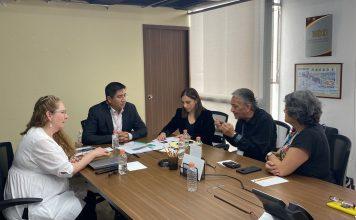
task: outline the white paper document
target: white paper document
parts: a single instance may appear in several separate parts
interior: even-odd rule
[[[127,163],[127,170],[129,171],[133,171],[137,170],[146,169],[147,167],[138,161],[133,161],[135,162],[131,162]]]
[[[120,148],[124,149],[125,151],[126,152],[130,154],[135,154],[148,152],[153,150],[153,148],[148,144],[140,142],[132,141],[129,142],[124,144],[119,147]]]
[[[253,182],[259,185],[264,187],[269,186],[270,186],[283,183],[288,182],[288,180],[277,176],[267,176],[269,177],[265,177],[251,180]]]
[[[266,212],[264,212],[260,217],[258,220],[277,220],[279,219],[272,216],[272,215]]]
[[[188,154],[184,154],[184,156],[182,162],[182,166],[183,168],[183,164],[187,164],[186,166],[191,162],[193,162],[198,171],[198,181],[200,181],[203,171],[205,163],[205,161],[199,158],[192,156]]]

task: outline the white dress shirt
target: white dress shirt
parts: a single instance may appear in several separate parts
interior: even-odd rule
[[[115,131],[122,131],[122,114],[124,110],[124,108],[120,111],[122,112],[118,112],[110,106],[110,111],[113,123],[114,132]],[[128,133],[129,137],[129,140],[132,140],[132,134],[130,133]]]

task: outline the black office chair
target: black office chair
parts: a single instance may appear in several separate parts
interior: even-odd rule
[[[87,195],[85,199],[83,200],[89,200],[94,199],[96,200],[96,204],[98,204],[106,200],[98,193],[95,193],[89,190],[87,192]],[[81,121],[81,125],[83,130],[84,130],[85,125],[87,121],[87,119],[85,119]]]
[[[13,155],[12,144],[9,142],[1,142],[0,145],[0,159],[1,157],[0,164],[0,219],[5,219],[3,215],[2,216],[2,211],[7,208],[19,205],[24,205],[28,204],[41,202],[43,200],[40,198],[21,198],[4,200],[3,193],[4,195],[4,189],[8,173],[8,171],[10,168],[12,164],[13,159]],[[23,212],[22,219],[28,219],[28,208],[26,207]]]
[[[81,122],[82,129],[84,130],[85,125],[87,121],[87,119],[83,120]]]
[[[321,125],[324,127],[326,138],[327,136],[329,146],[331,146],[332,143],[333,145],[332,135],[334,135],[339,134],[338,129],[333,127],[329,127],[325,125]]]
[[[216,129],[214,134],[213,141],[213,146],[217,148],[222,148],[226,150],[230,149],[228,143],[227,145],[225,139],[223,135],[220,131]],[[215,121],[216,119],[221,121],[226,122],[228,121],[228,115],[225,113],[218,111],[211,111],[213,117]]]
[[[330,149],[330,164],[331,170],[335,180],[335,183],[341,186],[343,186],[344,185],[347,166],[351,147],[351,143],[350,139],[345,136],[338,134],[332,134],[328,136],[329,145]]]
[[[276,149],[274,150],[278,150],[278,148],[282,147],[284,141],[286,137],[289,133],[291,128],[287,123],[281,121],[275,120],[273,121],[275,122],[277,129],[277,138]]]

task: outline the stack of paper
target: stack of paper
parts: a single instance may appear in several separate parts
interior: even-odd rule
[[[133,171],[137,170],[146,169],[147,167],[138,161],[133,161],[135,162],[131,162],[127,163],[127,167],[128,171]]]

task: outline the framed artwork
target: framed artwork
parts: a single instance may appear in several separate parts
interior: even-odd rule
[[[332,23],[333,21],[332,14],[326,14],[328,15],[323,15],[311,17],[306,17],[306,45],[305,49],[306,57],[315,57],[328,56],[332,56]]]
[[[295,91],[298,90],[309,90],[313,92],[317,97],[326,98],[341,99],[342,87],[342,63],[301,63],[299,64],[295,64],[295,82],[294,87]]]

